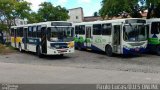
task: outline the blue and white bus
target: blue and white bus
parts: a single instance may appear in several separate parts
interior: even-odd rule
[[[121,54],[127,54],[142,53],[146,51],[147,43],[147,34],[146,21],[145,19],[133,18],[129,18],[127,19],[120,19],[112,20],[100,21],[88,22],[76,23],[74,24],[75,32],[75,37],[74,39],[75,43],[75,47],[79,49],[88,49],[102,51],[106,52],[106,55],[111,56],[114,54],[112,53]]]
[[[74,30],[72,24],[72,23],[64,21],[52,21],[48,22],[45,22],[30,24],[19,26],[12,26],[11,29],[11,45],[14,47],[19,49],[19,51],[23,51],[21,50],[34,52],[40,57],[42,57],[44,55],[62,55],[70,53],[74,53],[74,43],[73,38]]]

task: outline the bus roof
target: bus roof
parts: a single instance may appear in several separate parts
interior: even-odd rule
[[[160,18],[153,18],[145,20],[148,22],[146,23],[156,22],[160,22]]]
[[[126,21],[127,20],[146,20],[142,18],[127,18],[125,19],[118,19],[110,20],[98,21],[88,22],[74,23],[74,25],[78,25],[89,24],[95,24],[108,23],[121,23]]]
[[[51,26],[51,23],[55,23],[53,22],[58,23],[70,23],[72,22],[64,21],[49,21],[45,22],[42,22],[29,24],[16,26],[11,26],[11,28],[24,27],[33,26],[40,25],[44,25]]]

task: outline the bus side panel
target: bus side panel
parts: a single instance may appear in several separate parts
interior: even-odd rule
[[[15,47],[15,44],[14,37],[11,37],[11,46],[14,47]]]
[[[30,37],[26,39],[28,40],[27,43],[27,47],[29,51],[36,52],[36,48],[39,44],[40,46],[40,40],[41,39],[37,38]]]
[[[112,35],[104,35],[103,34],[102,38],[101,42],[102,40],[101,48],[104,52],[105,50],[106,45],[110,45],[113,46],[111,45]]]
[[[91,46],[92,50],[101,51],[103,51],[102,43],[102,39],[103,40],[101,35],[92,35],[92,45]]]

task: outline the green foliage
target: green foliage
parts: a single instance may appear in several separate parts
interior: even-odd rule
[[[32,13],[33,15],[34,17],[35,15],[35,19],[40,22],[45,21],[56,21],[67,20],[69,18],[68,13],[68,12],[64,7],[58,6],[54,7],[50,2],[44,2],[40,4],[40,7],[38,11],[37,15]]]
[[[102,0],[102,7],[99,12],[100,15],[104,18],[105,18],[107,14],[108,17],[119,16],[121,15],[123,17],[127,17],[124,15],[128,15],[128,14],[132,16],[134,16],[133,12],[137,11],[139,9],[134,7],[138,5],[138,0]]]
[[[6,24],[4,24],[0,23],[0,31],[8,31],[8,28]]]
[[[27,18],[28,15],[30,10],[31,10],[30,7],[30,3],[26,2],[27,1],[22,1],[18,2],[15,0],[0,0],[0,17],[1,29],[7,28],[5,26],[6,24],[8,29],[10,29],[11,25],[15,25],[15,19],[18,18],[22,19]]]
[[[53,3],[48,2],[44,2],[39,5],[40,7],[37,13],[35,12],[31,12],[28,18],[28,23],[34,23],[48,21],[64,21],[68,19],[69,18],[68,14],[68,10],[67,12],[66,8],[60,6],[56,6],[56,7],[51,4]]]
[[[99,16],[98,13],[99,12],[94,12],[93,15],[95,17]]]
[[[19,2],[15,3],[15,9],[14,16],[19,18],[23,19],[28,17],[30,10],[31,12],[30,5],[32,4],[25,1],[21,2]]]
[[[28,23],[37,23],[41,21],[42,21],[41,15],[39,15],[35,12],[31,12],[28,17],[27,20],[28,18]]]
[[[153,17],[158,18],[160,18],[160,0],[146,0],[146,6],[148,9],[148,13],[147,17],[148,19],[151,18],[155,18]]]

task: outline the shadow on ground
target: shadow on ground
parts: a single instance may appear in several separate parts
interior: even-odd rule
[[[133,54],[135,55],[131,54],[126,55],[118,54],[113,54],[112,58],[113,57],[120,58],[124,59],[122,58],[136,58],[137,56],[137,58],[142,56],[142,54]],[[103,55],[107,57],[108,57],[105,52],[92,50],[82,50],[80,51],[85,51],[86,52],[99,54]]]
[[[56,59],[57,61],[57,59],[62,60],[66,60],[72,57],[67,56],[66,57],[64,53],[64,56],[58,55],[43,55],[41,58],[41,59],[52,60]],[[35,54],[37,53],[31,52],[27,52],[23,51],[22,53],[23,53],[35,56],[35,57],[40,58]]]

